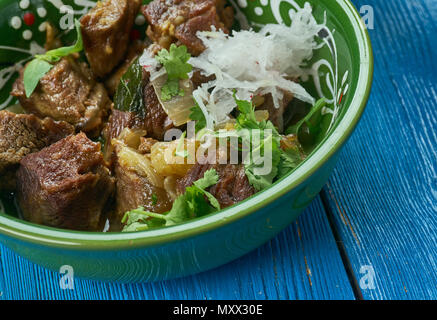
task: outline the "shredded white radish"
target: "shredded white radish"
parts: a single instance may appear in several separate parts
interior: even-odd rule
[[[197,36],[201,39],[207,49],[198,57],[193,57],[188,61],[192,66],[201,70],[202,75],[209,76],[214,75],[215,79],[199,87],[193,92],[193,96],[205,115],[208,129],[214,129],[215,125],[225,122],[229,119],[229,114],[236,106],[233,96],[234,89],[239,99],[249,100],[253,96],[259,94],[271,94],[275,105],[278,109],[285,92],[291,92],[295,98],[313,104],[315,100],[301,85],[293,81],[305,75],[305,62],[312,58],[313,52],[321,46],[316,40],[319,32],[326,25],[317,23],[312,14],[312,8],[307,2],[303,8],[297,11],[291,16],[292,22],[290,26],[270,24],[263,27],[258,33],[252,30],[244,30],[227,35],[222,31],[198,32]]]

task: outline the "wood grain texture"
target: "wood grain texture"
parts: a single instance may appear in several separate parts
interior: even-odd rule
[[[370,31],[375,54],[375,72],[373,92],[362,121],[341,155],[339,164],[321,196],[332,214],[358,282],[366,274],[365,265],[373,267],[375,274],[375,289],[361,289],[365,299],[437,299],[437,293],[437,171],[437,64],[436,17],[437,1],[429,0],[414,1],[410,0],[356,0],[357,7],[368,3],[373,6],[376,18],[375,29]]]
[[[5,293],[4,295],[5,289],[4,291],[5,285],[5,280],[3,270],[2,264],[0,263],[0,300],[4,300],[5,298]],[[1,262],[1,249],[0,251],[0,260]]]
[[[4,247],[0,245],[1,261],[5,282],[2,295],[7,299],[229,299],[233,300],[244,299],[355,299],[327,220],[321,201],[318,197],[298,220],[267,244],[238,260],[217,269],[194,276],[168,281],[145,284],[127,284],[101,283],[93,281],[75,279],[75,290],[61,290],[59,285],[60,275],[43,269],[19,257]]]

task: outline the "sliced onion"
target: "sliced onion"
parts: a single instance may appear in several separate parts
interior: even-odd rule
[[[134,149],[138,149],[141,142],[141,137],[143,137],[147,134],[147,130],[135,129],[125,128],[121,133],[117,139],[123,142],[129,147]]]
[[[155,170],[152,166],[150,158],[146,155],[142,155],[137,152],[133,149],[124,145],[121,141],[116,147],[117,149],[117,155],[119,163],[124,167],[126,167],[134,171],[140,175],[147,178],[151,184],[157,187],[162,188],[164,187],[164,177],[160,176]]]
[[[167,75],[165,74],[151,81],[158,99],[164,110],[176,126],[180,126],[190,121],[190,109],[195,105],[194,101],[192,97],[193,87],[192,81],[188,79],[179,81],[180,88],[184,90],[184,96],[174,96],[171,100],[167,101],[162,101],[161,96],[161,90],[167,80]]]

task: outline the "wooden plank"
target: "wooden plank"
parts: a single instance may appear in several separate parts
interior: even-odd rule
[[[5,298],[5,293],[4,295],[5,289],[4,291],[5,286],[5,282],[3,270],[1,263],[0,264],[0,300],[4,300]],[[0,254],[0,262],[1,260],[1,252]]]
[[[230,299],[234,300],[243,299],[355,299],[327,220],[321,201],[318,197],[298,220],[270,242],[244,257],[219,268],[194,276],[149,284],[106,284],[93,281],[75,279],[75,290],[61,290],[59,284],[60,275],[43,269],[19,257],[4,247],[0,245],[1,263],[5,277],[4,296],[9,299]]]
[[[436,266],[437,248],[437,99],[436,36],[437,32],[435,14],[437,7],[436,1],[428,0],[415,1],[411,0],[356,0],[357,7],[365,4],[373,6],[376,18],[375,29],[370,32],[374,48],[375,60],[375,75],[372,96],[362,121],[340,157],[340,162],[322,195],[332,216],[352,265],[354,273],[359,282],[373,267],[375,288],[361,289],[365,299],[437,299],[437,270]]]

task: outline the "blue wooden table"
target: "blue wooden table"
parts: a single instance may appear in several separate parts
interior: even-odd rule
[[[344,149],[333,175],[318,197],[296,222],[267,244],[238,260],[217,269],[191,277],[149,284],[122,285],[75,279],[75,290],[62,290],[59,285],[60,275],[37,266],[19,257],[0,245],[0,299],[189,299],[437,299],[437,67],[437,0],[354,0],[357,7],[371,5],[375,15],[374,29],[370,31],[375,57],[375,72],[373,92],[366,111],[356,131]]]

